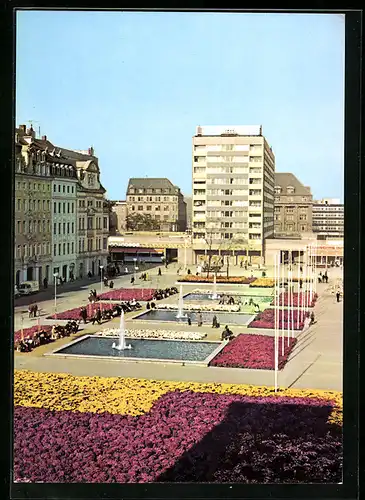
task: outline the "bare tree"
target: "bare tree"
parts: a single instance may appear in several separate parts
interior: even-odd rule
[[[228,251],[227,260],[226,259],[227,265],[226,275],[228,279],[229,277],[230,255],[230,252],[235,249],[237,245],[241,245],[243,248],[246,244],[247,246],[247,242],[248,241],[243,238],[237,237],[227,240],[225,240],[224,249]]]

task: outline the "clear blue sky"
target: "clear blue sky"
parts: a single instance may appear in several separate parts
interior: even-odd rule
[[[17,31],[16,116],[17,125],[31,119],[40,122],[41,132],[57,145],[72,149],[87,149],[92,144],[99,159],[102,181],[111,199],[124,199],[129,177],[167,177],[187,194],[191,193],[191,140],[197,125],[263,125],[263,132],[276,155],[276,171],[292,172],[306,185],[311,185],[314,198],[335,197],[343,199],[344,113],[344,17],[336,14],[165,13],[117,12],[24,11],[18,13]]]

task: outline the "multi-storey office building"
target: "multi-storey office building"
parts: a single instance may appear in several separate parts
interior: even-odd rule
[[[15,227],[15,284],[19,285],[22,281],[37,280],[42,283],[45,277],[50,282],[52,277],[51,232],[51,191],[52,181],[51,164],[46,153],[40,151],[34,143],[35,134],[32,128],[26,130],[25,125],[21,125],[16,131],[15,138],[15,192],[14,196],[15,210],[15,217],[14,221]]]
[[[127,190],[127,210],[128,216],[133,216],[133,214],[150,215],[158,224],[161,231],[185,231],[186,227],[186,204],[179,187],[174,185],[166,178],[130,178]]]
[[[340,203],[340,199],[331,199],[327,198],[319,201],[315,201],[313,205],[313,232],[317,233],[317,238],[320,239],[343,238],[344,234],[344,205]]]
[[[303,185],[293,173],[281,173],[277,172],[275,175],[275,236],[289,236],[298,235],[304,232],[310,233],[312,230],[312,207],[313,201],[310,187]]]
[[[264,239],[271,237],[274,231],[274,189],[275,157],[262,132],[262,126],[238,126],[234,127],[214,126],[206,127],[197,127],[196,134],[193,138],[193,212],[192,216],[193,226],[193,244],[197,254],[207,253],[207,244],[208,240],[211,251],[231,256],[234,263],[249,256],[260,262],[264,253]]]

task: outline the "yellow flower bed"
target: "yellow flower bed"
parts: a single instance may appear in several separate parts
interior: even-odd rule
[[[137,416],[149,411],[154,403],[163,395],[174,390],[226,394],[237,394],[256,397],[275,396],[274,387],[231,384],[184,382],[161,381],[131,378],[74,376],[68,374],[46,373],[40,373],[23,370],[14,370],[14,406],[20,406],[42,408],[53,410],[66,410],[99,413],[105,412]],[[333,391],[289,389],[279,389],[277,396],[317,398],[335,401],[335,406],[328,421],[342,425],[342,393]]]
[[[250,287],[274,287],[275,280],[273,278],[269,278],[264,277],[256,279],[254,282],[253,281],[250,285]]]

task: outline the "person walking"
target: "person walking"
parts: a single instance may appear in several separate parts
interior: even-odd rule
[[[45,289],[49,288],[48,287],[48,280],[46,276],[43,281],[44,290]]]
[[[162,275],[161,268],[159,268],[158,271],[158,276],[161,276]]]
[[[191,326],[192,322],[191,323],[191,319],[189,315],[187,318],[188,325]]]
[[[36,318],[37,314],[38,308],[37,304],[34,304],[33,309],[33,317]]]
[[[203,323],[202,315],[201,312],[199,312],[198,317],[198,327],[201,327]]]
[[[338,304],[340,301],[340,297],[341,293],[340,290],[337,290],[336,295],[336,299]]]
[[[303,283],[302,277],[301,279],[300,277],[299,283],[300,289],[302,289]]]
[[[87,309],[84,307],[82,307],[80,311],[80,316],[81,318],[84,322],[85,325],[87,322]]]

